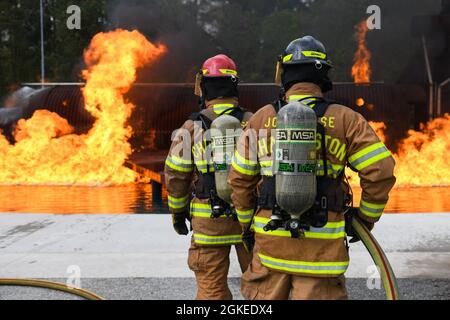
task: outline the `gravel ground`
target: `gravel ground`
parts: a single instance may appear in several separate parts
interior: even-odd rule
[[[196,290],[194,278],[118,278],[110,279],[82,279],[82,287],[98,294],[109,300],[190,300],[194,299]],[[399,279],[399,285],[403,300],[450,300],[450,279]],[[28,288],[22,287],[0,287],[0,300],[68,300],[77,298],[67,294],[43,289]],[[379,300],[384,299],[384,290],[367,290],[365,279],[348,279],[347,283],[350,299],[367,300]],[[236,299],[243,299],[239,293],[239,278],[232,278],[230,281],[230,287]]]

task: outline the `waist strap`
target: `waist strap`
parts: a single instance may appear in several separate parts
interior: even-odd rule
[[[324,195],[327,199],[328,209],[335,212],[343,212],[345,205],[345,197],[346,195],[342,185],[343,177],[342,173],[336,180],[329,177],[317,177],[317,199],[320,200]],[[276,180],[275,176],[270,177],[266,176],[263,176],[263,181],[260,187],[260,195],[258,198],[258,206],[263,209],[269,210],[273,210],[276,204]]]
[[[199,171],[198,176],[198,180],[195,182],[194,187],[194,192],[196,197],[200,199],[209,199],[211,195],[211,191],[216,189],[215,188],[215,178],[214,173],[200,173]]]

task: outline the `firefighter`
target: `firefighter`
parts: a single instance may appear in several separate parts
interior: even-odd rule
[[[223,115],[230,116],[243,126],[252,114],[239,106],[238,97],[238,74],[235,62],[225,55],[220,54],[205,61],[202,69],[197,76],[195,90],[200,97],[202,111],[192,114],[177,133],[173,140],[165,166],[165,181],[168,194],[168,202],[172,215],[174,230],[181,235],[187,235],[189,231],[187,222],[191,223],[193,234],[188,256],[188,265],[195,274],[198,288],[197,300],[232,300],[232,295],[227,284],[227,278],[230,262],[229,258],[231,247],[235,247],[242,272],[246,270],[251,260],[251,256],[242,245],[241,228],[231,207],[223,208],[224,212],[213,218],[212,203],[227,207],[226,203],[217,197],[213,161],[210,155],[210,145],[206,140],[207,133],[211,126],[212,121]],[[225,176],[225,186],[228,180]]]
[[[232,188],[232,199],[242,227],[246,246],[253,249],[252,262],[242,278],[241,288],[244,297],[253,300],[270,300],[347,299],[347,295],[344,275],[349,264],[345,222],[345,212],[349,202],[349,187],[345,180],[344,171],[346,165],[358,172],[361,180],[362,196],[360,208],[356,210],[359,218],[371,229],[380,218],[388,200],[388,195],[396,181],[393,172],[395,163],[391,154],[362,116],[351,109],[323,98],[324,93],[333,89],[328,73],[332,67],[323,44],[311,36],[306,36],[290,43],[277,64],[277,81],[282,87],[282,99],[262,108],[252,116],[239,140],[228,181]],[[302,193],[311,186],[302,183],[287,187],[276,180],[279,174],[292,170],[288,175],[304,170],[299,176],[307,174],[309,166],[297,166],[289,150],[277,150],[277,143],[284,135],[275,130],[282,114],[277,112],[290,102],[291,120],[295,118],[292,105],[302,106],[297,101],[316,112],[317,134],[312,136],[315,144],[308,157],[317,162],[313,177],[316,181],[317,189],[314,204],[304,216],[304,226],[293,230],[282,219],[283,210],[277,203],[277,199],[301,199]],[[278,160],[292,160],[293,166],[273,167]],[[304,144],[292,140],[292,148],[304,148]],[[305,132],[303,139],[308,139],[309,135]],[[299,193],[299,197],[295,197],[295,191]],[[284,195],[294,195],[290,198]]]

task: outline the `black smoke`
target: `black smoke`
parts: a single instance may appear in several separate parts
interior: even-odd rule
[[[167,54],[156,63],[141,70],[138,81],[141,82],[194,83],[195,75],[200,68],[203,61],[216,53],[214,42],[211,36],[207,34],[199,24],[194,9],[187,4],[180,8],[180,1],[129,1],[121,0],[114,6],[109,8],[108,20],[110,29],[122,28],[129,30],[135,29],[141,32],[150,40],[155,43],[161,43],[167,46],[168,50]]]

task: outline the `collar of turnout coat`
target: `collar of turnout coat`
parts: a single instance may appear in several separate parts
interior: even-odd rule
[[[236,97],[228,97],[226,98],[221,98],[208,101],[206,101],[206,108],[211,109],[209,108],[213,108],[215,105],[226,104],[233,104],[235,107],[239,105],[238,98]]]
[[[323,97],[323,94],[319,86],[315,84],[311,83],[298,83],[294,85],[286,92],[285,97],[285,101],[289,102],[290,97],[293,96],[304,96]]]

